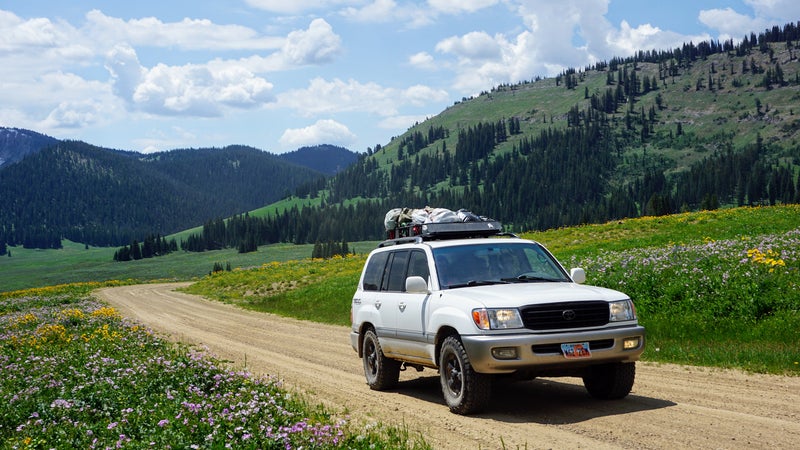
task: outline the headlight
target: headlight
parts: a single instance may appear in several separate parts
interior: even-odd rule
[[[609,303],[610,311],[609,322],[628,321],[636,319],[635,309],[631,300],[624,300]]]
[[[478,327],[485,330],[494,329],[502,329],[523,328],[523,323],[519,311],[514,308],[509,308],[505,309],[476,309],[472,311],[473,320]]]

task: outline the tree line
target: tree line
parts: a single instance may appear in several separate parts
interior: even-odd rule
[[[113,260],[120,262],[144,259],[162,256],[169,254],[178,250],[177,240],[173,239],[169,240],[159,234],[148,234],[141,243],[134,239],[131,244],[121,247],[114,253]]]

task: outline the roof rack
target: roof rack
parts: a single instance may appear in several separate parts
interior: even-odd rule
[[[453,239],[457,239],[483,237],[488,237],[502,234],[502,223],[492,220],[485,221],[463,222],[428,223],[420,224],[410,224],[406,226],[401,226],[387,231],[387,240],[381,243],[379,247],[403,243],[420,242],[424,240]]]

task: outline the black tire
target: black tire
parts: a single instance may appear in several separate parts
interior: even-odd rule
[[[631,362],[627,363],[616,363],[596,366],[589,368],[587,374],[583,376],[584,385],[591,396],[600,399],[606,400],[623,398],[631,392],[635,378],[635,363]]]
[[[376,390],[385,390],[395,387],[398,383],[401,364],[397,361],[384,356],[376,334],[374,330],[370,329],[365,332],[362,347],[362,358],[366,380],[371,389]]]
[[[488,405],[491,395],[491,377],[485,374],[481,374],[474,371],[461,341],[455,336],[450,336],[445,339],[441,347],[439,362],[440,382],[445,400],[451,412],[464,415],[475,413],[481,411]]]

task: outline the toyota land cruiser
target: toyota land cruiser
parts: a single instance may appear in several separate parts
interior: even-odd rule
[[[460,414],[476,413],[490,403],[492,382],[504,373],[527,378],[541,376],[580,376],[589,394],[600,399],[616,399],[628,396],[634,383],[635,364],[645,347],[645,330],[638,323],[633,303],[625,294],[609,289],[584,285],[585,273],[580,267],[567,273],[554,256],[539,243],[500,232],[501,225],[493,220],[484,222],[416,225],[410,236],[386,240],[368,256],[352,302],[351,345],[362,359],[367,383],[372,389],[383,390],[396,387],[400,370],[429,368],[438,370],[444,399],[452,412]]]

